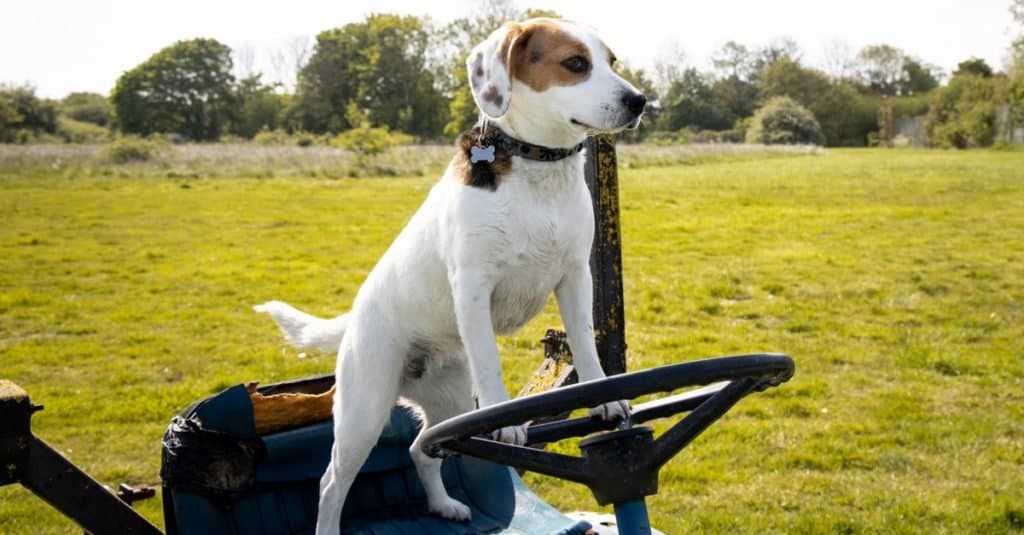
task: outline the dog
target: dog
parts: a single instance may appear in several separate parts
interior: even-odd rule
[[[503,381],[495,335],[515,332],[541,311],[554,291],[580,381],[604,378],[595,346],[592,313],[592,276],[588,265],[595,227],[591,196],[584,181],[582,145],[587,136],[637,127],[647,98],[612,69],[616,57],[591,29],[566,21],[542,18],[504,25],[472,50],[466,62],[472,95],[481,113],[481,123],[457,142],[455,155],[443,176],[364,281],[348,313],[332,319],[319,319],[276,300],[255,307],[271,315],[292,345],[338,352],[333,408],[334,440],[329,465],[321,481],[317,534],[337,533],[346,494],[399,399],[419,411],[424,428],[476,408],[489,406],[510,399]],[[423,454],[419,437],[409,450],[425,489],[430,512],[452,520],[468,521],[471,509],[447,495],[440,474],[441,461]],[[606,420],[629,416],[629,404],[618,400],[590,410]],[[509,426],[493,432],[495,440],[522,445],[527,437],[523,426]]]

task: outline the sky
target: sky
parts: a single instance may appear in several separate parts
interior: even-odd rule
[[[949,72],[968,57],[980,57],[999,69],[1012,38],[1018,31],[1009,13],[1010,0],[752,0],[678,1],[518,0],[519,7],[553,9],[567,18],[595,27],[616,54],[630,66],[650,68],[658,58],[678,57],[681,49],[687,65],[703,70],[711,69],[710,55],[730,39],[754,48],[785,35],[801,47],[804,63],[821,67],[829,49],[845,49],[853,53],[868,44],[887,43]],[[271,55],[323,30],[362,20],[370,12],[428,15],[440,23],[471,13],[475,2],[468,0],[412,1],[404,0],[373,0],[368,2],[307,0],[174,0],[34,0],[11,2],[3,8],[4,20],[0,40],[0,82],[33,85],[43,97],[60,98],[75,90],[107,94],[121,74],[177,40],[209,36],[235,49],[250,51],[250,66],[272,79],[277,77]]]

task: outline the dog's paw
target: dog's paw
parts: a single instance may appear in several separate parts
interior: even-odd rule
[[[471,511],[469,507],[459,501],[450,497],[446,497],[438,502],[429,504],[429,511],[446,519],[462,522],[469,521],[471,517]]]
[[[520,445],[525,445],[527,437],[525,427],[521,425],[509,426],[496,430],[492,434],[492,438],[497,441],[509,444]]]
[[[624,400],[620,400],[603,404],[589,409],[589,413],[593,416],[597,416],[606,421],[612,421],[626,418],[630,416],[631,410],[629,403]]]

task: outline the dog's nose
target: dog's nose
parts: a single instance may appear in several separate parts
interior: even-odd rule
[[[636,93],[628,92],[622,95],[622,102],[627,109],[634,115],[638,115],[643,112],[644,109],[647,102],[647,99],[645,95],[641,93]]]

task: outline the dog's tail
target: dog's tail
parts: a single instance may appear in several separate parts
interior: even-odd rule
[[[269,314],[275,321],[289,343],[299,348],[317,349],[326,352],[337,353],[347,327],[348,319],[347,313],[330,319],[319,318],[298,310],[284,302],[276,301],[270,301],[252,308],[257,312]]]

